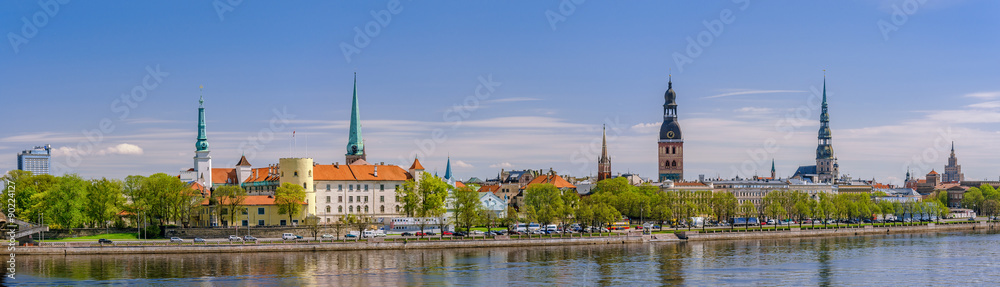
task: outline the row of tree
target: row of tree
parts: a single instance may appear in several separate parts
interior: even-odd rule
[[[213,207],[218,219],[228,218],[230,223],[237,220],[239,214],[246,214],[246,208],[243,203],[247,197],[246,191],[237,186],[218,186],[211,193],[208,206],[203,204],[208,195],[175,177],[162,173],[147,176],[130,175],[123,180],[102,178],[86,180],[75,174],[55,176],[45,174],[35,175],[28,171],[12,170],[1,178],[13,185],[13,196],[16,203],[15,216],[32,223],[42,221],[53,228],[59,229],[116,227],[121,228],[151,225],[158,231],[161,226],[171,223],[188,227],[203,214],[207,214],[204,209]],[[275,199],[280,214],[288,214],[290,219],[301,211],[305,195],[303,187],[287,183],[276,190]],[[5,196],[9,196],[10,189],[5,189]]]

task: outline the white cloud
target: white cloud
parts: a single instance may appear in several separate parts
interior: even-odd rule
[[[967,107],[971,108],[986,109],[993,109],[1000,108],[1000,101],[992,101],[990,102],[986,102],[969,105]]]
[[[136,145],[127,143],[124,143],[98,150],[93,152],[93,155],[97,155],[101,156],[108,155],[141,155],[145,152],[142,148]],[[52,150],[53,155],[59,157],[77,155],[86,156],[87,151],[78,149],[73,147],[61,146]]]
[[[807,91],[795,90],[737,90],[739,91],[725,93],[706,97],[702,99],[708,99],[725,97],[739,95],[761,94],[782,93],[792,93],[805,92]]]
[[[1000,91],[995,91],[991,92],[982,92],[972,93],[964,95],[964,97],[974,98],[985,99],[991,99],[1000,98]]]
[[[511,163],[507,162],[503,162],[501,163],[495,164],[488,166],[491,168],[512,168],[513,166]]]
[[[473,168],[474,166],[463,161],[459,160],[453,162],[453,164],[458,167],[465,168]]]
[[[537,101],[542,100],[537,98],[521,97],[514,97],[512,98],[504,98],[489,100],[485,102],[490,103],[505,103],[514,102],[533,101]]]
[[[659,131],[660,125],[663,123],[640,123],[635,125],[631,126],[631,130],[638,133],[645,134],[655,133]]]

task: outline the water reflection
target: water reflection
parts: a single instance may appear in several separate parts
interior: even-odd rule
[[[113,283],[168,285],[323,285],[346,286],[449,285],[486,286],[544,284],[596,286],[619,285],[880,285],[973,284],[997,281],[995,259],[1000,253],[995,243],[1000,237],[994,232],[940,234],[908,234],[864,237],[635,244],[618,244],[525,248],[486,248],[430,250],[271,253],[247,254],[207,254],[100,256],[18,256],[18,280],[4,283],[48,285]]]

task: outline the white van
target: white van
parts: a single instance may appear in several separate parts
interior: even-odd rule
[[[548,224],[550,225],[546,225],[545,230],[546,231],[558,231],[558,226],[554,224]]]
[[[523,223],[521,224],[517,224],[515,228],[514,227],[514,231],[519,232],[526,232],[528,231],[527,226],[527,224],[523,224]]]
[[[297,236],[291,233],[283,233],[282,238],[282,240],[296,240],[297,238]]]

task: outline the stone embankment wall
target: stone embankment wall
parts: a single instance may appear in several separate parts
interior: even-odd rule
[[[932,224],[913,226],[898,226],[882,227],[866,226],[862,228],[805,229],[793,228],[789,230],[771,231],[729,232],[705,233],[701,233],[697,231],[685,232],[678,232],[678,237],[690,241],[725,240],[764,239],[802,237],[821,237],[844,236],[867,235],[902,233],[935,232],[966,230],[979,230],[1000,227],[986,222],[980,222],[976,223],[936,225]]]
[[[216,245],[177,245],[155,246],[124,246],[116,245],[76,247],[22,247],[17,249],[18,255],[80,255],[103,254],[178,254],[201,253],[239,253],[262,252],[297,252],[371,250],[428,249],[459,248],[519,247],[565,245],[616,244],[636,243],[650,241],[652,237],[648,236],[614,236],[577,238],[525,239],[469,240],[413,241],[390,241],[377,240],[357,242],[316,243],[262,244],[246,244],[240,243]],[[658,234],[657,237],[669,237],[676,239],[672,234]]]
[[[207,239],[214,238],[228,238],[229,235],[236,235],[241,237],[248,234],[258,238],[280,238],[283,233],[291,233],[305,237],[312,238],[312,232],[310,228],[304,227],[252,227],[248,229],[241,226],[238,228],[185,228],[165,229],[165,237],[178,237],[186,239],[201,238]],[[321,228],[317,236],[324,234],[335,234],[331,229]],[[346,235],[348,230],[342,229],[340,236]]]

